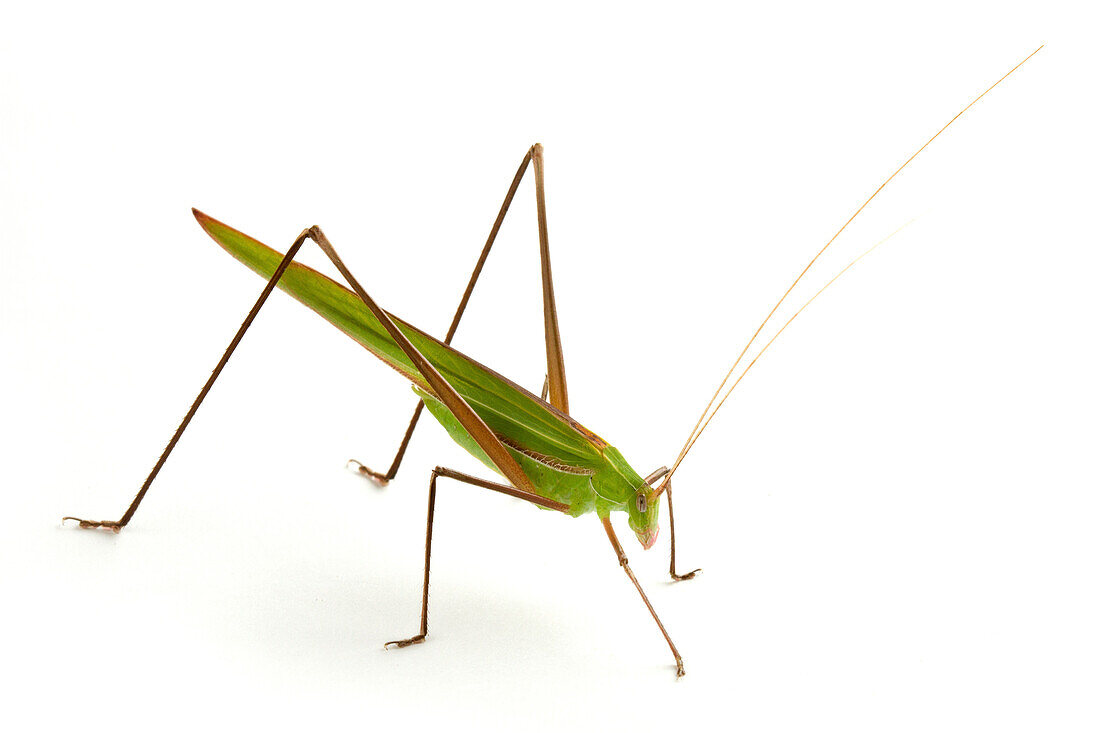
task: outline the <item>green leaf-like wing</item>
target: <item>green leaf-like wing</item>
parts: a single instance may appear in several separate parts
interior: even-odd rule
[[[507,444],[569,466],[584,468],[600,465],[603,449],[608,445],[601,438],[520,386],[393,315],[389,314],[399,328],[496,434]],[[351,291],[328,277],[302,264],[292,263],[278,284],[280,288],[327,320],[423,390],[431,391],[407,357],[361,300]],[[253,238],[194,209],[195,217],[206,232],[230,254],[266,279],[271,277],[284,255]]]

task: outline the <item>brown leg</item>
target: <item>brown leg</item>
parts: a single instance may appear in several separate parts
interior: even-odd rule
[[[415,644],[423,642],[428,632],[427,622],[428,608],[428,594],[430,571],[431,545],[433,529],[436,493],[436,480],[438,476],[438,469],[432,471],[429,486],[429,492],[426,527],[425,552],[421,618],[419,633],[406,639],[386,642],[384,646],[388,648],[392,645],[399,649]]]
[[[395,478],[420,417],[424,407],[423,401],[418,401],[406,431],[388,470],[384,474],[374,471],[356,459],[349,459],[348,464],[354,464],[360,474],[368,477],[382,488]]]
[[[423,642],[427,635],[428,597],[430,570],[431,547],[436,495],[436,481],[438,477],[448,478],[529,501],[543,507],[567,511],[569,506],[516,489],[511,486],[487,481],[443,467],[436,467],[432,472],[429,485],[429,494],[426,531],[424,573],[420,630],[418,634],[406,639],[386,642],[385,647],[393,646],[400,648]]]
[[[670,533],[670,563],[669,572],[674,581],[690,580],[695,577],[697,573],[701,572],[701,568],[697,568],[685,574],[681,575],[677,574],[676,569],[676,539],[673,506],[671,494],[671,480],[666,486],[665,493],[668,501]]]
[[[550,268],[546,223],[542,149],[538,143],[527,152],[515,174],[455,313],[443,343],[450,345],[503,222],[528,166],[534,161],[536,184],[536,196],[542,268],[548,370],[553,370],[559,375],[561,399],[566,408],[564,366],[561,353],[560,338]],[[384,473],[373,470],[355,459],[350,460],[360,474],[369,477],[382,487],[395,478],[423,410],[423,402],[418,402],[396,454],[388,470]],[[550,386],[550,371],[548,371],[541,398],[546,399]],[[562,404],[552,403],[561,408]]]
[[[104,528],[118,533],[131,520],[141,502],[172,451],[246,332],[278,282],[309,235],[309,230],[305,230],[296,239],[265,286],[258,299],[248,314],[234,337],[165,448],[131,504],[118,521],[91,521],[69,516],[64,517],[62,521],[71,520],[78,521],[81,528]]]
[[[550,264],[545,196],[543,148],[537,143],[528,151],[534,166],[538,223],[544,307],[544,331],[546,348],[549,402],[564,413],[569,414],[567,387],[554,289]]]
[[[674,581],[690,580],[695,577],[697,573],[701,572],[701,567],[682,575],[677,574],[675,569],[676,553],[676,540],[673,507],[671,495],[671,479],[667,484],[665,489],[668,499],[670,534],[670,574]],[[666,467],[662,467],[646,478],[645,482],[650,485],[667,475],[670,470]]]
[[[685,674],[682,658],[642,588],[628,565],[628,560],[619,542],[608,517],[602,517],[601,521],[609,539],[618,557],[619,563],[640,594],[643,601],[660,629],[674,656],[676,663],[676,672],[678,678]]]

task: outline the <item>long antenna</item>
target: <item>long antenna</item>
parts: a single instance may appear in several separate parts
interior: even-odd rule
[[[976,97],[944,125],[884,181],[835,233],[809,262],[779,299],[763,320],[729,369],[691,431],[670,471],[665,476],[656,491],[658,495],[662,492],[686,455],[726,398],[711,410],[726,384],[749,349],[769,321],[803,277],[848,226],[888,184],[939,136],[974,105],[1042,49],[1044,44],[1031,53],[984,91]]]
[[[882,244],[889,240],[913,222],[911,220],[871,247],[854,259],[823,286],[796,311],[771,338],[750,362],[729,388],[689,445],[688,450],[692,447],[707,426],[741,381],[767,350],[796,318],[829,287],[856,264]]]

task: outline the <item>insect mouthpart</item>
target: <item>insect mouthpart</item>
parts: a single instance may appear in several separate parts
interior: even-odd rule
[[[643,548],[647,550],[651,548],[656,542],[659,530],[659,526],[655,524],[653,526],[644,531],[636,531],[636,535]]]

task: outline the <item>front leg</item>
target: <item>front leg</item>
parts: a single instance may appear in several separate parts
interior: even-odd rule
[[[636,588],[669,646],[674,656],[676,664],[676,677],[682,677],[685,673],[682,659],[675,645],[642,588],[628,565],[628,560],[619,542],[608,517],[601,517],[601,521],[614,550],[617,555],[620,565]]]

